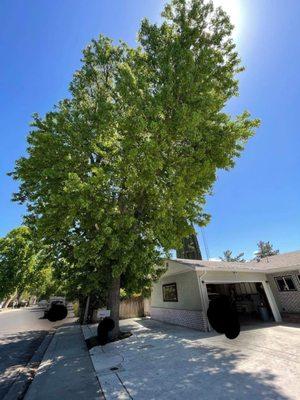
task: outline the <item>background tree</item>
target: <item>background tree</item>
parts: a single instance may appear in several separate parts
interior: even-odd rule
[[[223,261],[230,262],[245,262],[245,259],[243,258],[244,254],[243,252],[238,254],[239,255],[233,256],[231,250],[227,250],[223,252],[223,257],[221,257],[219,258]]]
[[[202,260],[202,256],[196,233],[195,231],[187,237],[182,239],[182,248],[177,249],[176,253],[177,257],[177,258],[188,259],[195,259]]]
[[[36,244],[36,258],[34,266],[32,270],[31,275],[30,282],[26,285],[26,289],[30,295],[38,298],[42,298],[48,299],[51,295],[55,295],[66,296],[67,292],[62,282],[58,279],[56,279],[54,272],[53,263],[49,259],[49,247],[43,246],[42,247],[40,243],[38,247]]]
[[[20,294],[30,284],[36,260],[36,255],[31,235],[29,228],[24,226],[11,230],[4,238],[0,238],[0,298],[8,298],[4,306],[8,306],[13,297]]]
[[[4,238],[0,238],[0,299],[6,298],[5,306],[8,306],[12,299],[17,296],[19,298],[24,291],[29,295],[39,296],[51,294],[57,290],[58,286],[53,277],[52,265],[46,262],[45,253],[46,249],[36,243],[29,227],[25,226],[21,226],[8,233]]]
[[[267,242],[261,241],[260,241],[257,243],[258,249],[255,253],[256,255],[255,259],[258,261],[259,261],[263,258],[267,258],[266,257],[275,255],[279,254],[279,250],[275,250],[274,251],[273,246],[268,240]]]
[[[50,242],[70,242],[75,263],[69,265],[65,272],[71,281],[75,275],[89,291],[88,286],[102,288],[107,291],[107,305],[117,324],[112,336],[118,335],[119,296],[121,276],[136,283],[149,276],[155,265],[160,265],[163,257],[167,257],[170,250],[180,247],[182,239],[192,233],[191,224],[205,225],[210,218],[204,212],[205,197],[211,190],[218,168],[229,169],[233,167],[235,158],[239,156],[247,139],[252,135],[259,121],[250,120],[248,112],[234,118],[224,112],[224,107],[230,98],[238,94],[237,74],[243,69],[231,38],[232,26],[227,15],[219,8],[214,11],[212,4],[199,0],[174,0],[164,9],[162,25],[157,25],[143,19],[138,37],[139,47],[131,48],[124,43],[113,45],[111,40],[102,36],[95,40],[84,50],[82,68],[75,74],[70,86],[70,98],[61,102],[43,118],[35,114],[32,131],[28,137],[28,155],[18,160],[13,176],[22,182],[15,199],[28,205],[28,216],[32,221],[38,234]]]

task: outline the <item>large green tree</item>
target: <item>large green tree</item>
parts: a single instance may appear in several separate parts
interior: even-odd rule
[[[8,300],[14,295],[19,294],[31,285],[34,275],[34,271],[36,263],[36,253],[29,228],[22,226],[12,230],[4,237],[0,239],[0,299],[8,298]]]
[[[6,299],[5,303],[7,307],[13,297],[20,297],[22,293],[26,291],[30,295],[40,296],[54,293],[60,289],[60,283],[54,279],[53,274],[52,262],[49,262],[49,257],[48,255],[49,249],[36,241],[29,227],[25,226],[21,226],[12,230],[4,237],[0,239],[0,299]]]
[[[174,0],[164,8],[162,24],[157,25],[143,19],[138,37],[138,47],[132,48],[124,43],[115,46],[110,39],[100,36],[83,51],[82,68],[76,72],[70,86],[70,98],[62,101],[44,117],[34,115],[33,128],[28,137],[28,155],[18,160],[13,176],[22,182],[15,199],[28,204],[29,218],[39,234],[49,241],[59,243],[66,239],[71,242],[76,271],[70,271],[93,282],[93,286],[108,282],[107,304],[117,323],[113,335],[118,335],[118,320],[120,277],[124,276],[134,281],[143,280],[170,250],[181,246],[182,239],[192,233],[192,223],[205,225],[209,218],[203,211],[206,194],[210,192],[218,169],[230,169],[259,122],[251,119],[246,111],[234,119],[223,110],[227,101],[238,94],[237,74],[243,69],[231,38],[232,26],[227,15],[219,8],[214,10],[211,2],[207,3],[201,0]]]

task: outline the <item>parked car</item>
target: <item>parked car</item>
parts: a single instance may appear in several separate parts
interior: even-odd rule
[[[45,312],[45,318],[47,315],[47,313],[53,304],[57,304],[66,305],[66,301],[64,297],[56,296],[51,296],[47,305]]]
[[[59,296],[51,296],[49,300],[49,306],[48,308],[52,307],[51,306],[51,304],[61,304],[66,305],[66,301],[65,297]]]
[[[49,303],[47,307],[44,312],[44,318],[46,318],[53,322],[59,320],[63,319],[67,316],[68,312],[67,306],[66,305],[66,301],[64,297],[50,297]]]
[[[44,299],[43,299],[39,301],[38,304],[38,305],[42,307],[46,307],[48,305],[48,301]]]

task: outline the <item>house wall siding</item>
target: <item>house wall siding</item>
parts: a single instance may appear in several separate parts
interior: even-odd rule
[[[300,283],[298,279],[299,271],[295,270],[296,271],[280,272],[269,274],[266,275],[268,280],[274,296],[278,305],[279,310],[282,312],[300,313]],[[291,275],[295,286],[298,291],[293,291],[281,292],[279,291],[276,283],[274,277],[286,276]]]
[[[191,311],[201,311],[202,307],[198,284],[197,279],[197,275],[195,271],[189,271],[187,272],[178,274],[170,276],[162,276],[159,281],[153,284],[151,298],[151,307],[170,309],[184,310]],[[176,283],[177,288],[178,302],[164,302],[163,297],[162,286],[165,284],[169,284],[172,283]]]
[[[150,312],[153,319],[168,323],[182,326],[203,331],[208,331],[207,319],[202,310],[202,306],[197,277],[195,270],[169,276],[162,276],[158,282],[153,284],[151,299],[151,305]],[[178,302],[164,302],[163,299],[162,285],[172,283],[176,283],[177,289]]]

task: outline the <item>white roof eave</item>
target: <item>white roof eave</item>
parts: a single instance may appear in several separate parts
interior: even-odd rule
[[[204,267],[206,266],[200,267],[202,266],[198,266],[194,269],[197,271],[202,271],[209,272],[207,271],[216,272],[245,272],[250,273],[248,272],[255,273],[267,273],[266,270],[253,268],[254,269],[242,268],[225,268],[219,267],[221,268],[213,267]]]
[[[201,271],[208,271],[217,272],[215,271],[224,272],[242,272],[263,273],[267,274],[272,273],[280,273],[281,271],[285,272],[286,271],[300,270],[300,265],[296,264],[298,265],[286,266],[271,268],[263,268],[265,267],[259,268],[256,267],[252,268],[241,268],[237,267],[233,268],[227,268],[208,266],[210,267],[204,266],[195,266],[195,270],[200,272]]]
[[[290,263],[290,264],[281,265],[280,266],[281,262],[274,262],[270,257],[270,262],[266,261],[256,262],[252,261],[244,263],[236,263],[219,262],[217,263],[213,261],[212,262],[203,260],[191,260],[179,259],[167,260],[173,262],[179,266],[183,267],[187,270],[201,271],[206,272],[210,271],[213,272],[236,272],[272,274],[276,273],[299,270],[300,273],[300,251],[298,260],[290,260]],[[283,263],[289,261],[289,260],[283,260]]]

